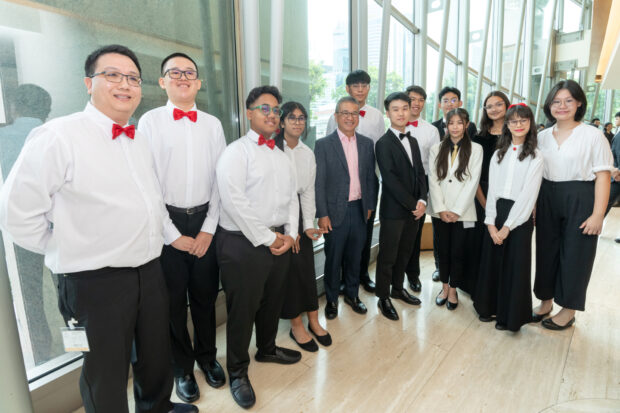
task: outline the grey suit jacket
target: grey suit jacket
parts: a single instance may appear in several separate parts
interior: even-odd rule
[[[344,218],[346,212],[349,195],[350,180],[348,167],[343,147],[337,132],[335,131],[331,134],[315,142],[315,153],[317,168],[315,186],[315,195],[318,218],[329,216],[332,226],[339,226]],[[359,178],[361,186],[363,211],[365,220],[367,219],[366,210],[375,210],[378,190],[378,181],[375,171],[375,164],[374,145],[372,140],[356,132],[356,142],[357,140]]]

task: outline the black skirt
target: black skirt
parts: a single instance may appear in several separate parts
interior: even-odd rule
[[[594,203],[594,181],[576,181],[554,182],[543,179],[537,204],[536,259],[536,273],[533,293],[541,300],[553,299],[559,305],[569,309],[585,311],[586,292],[594,263],[598,239],[597,235],[584,235],[579,226],[592,214]]]
[[[482,253],[480,261],[480,272],[474,296],[474,307],[481,316],[488,317],[495,315],[498,323],[505,326],[512,331],[518,331],[521,326],[530,322],[532,305],[531,294],[531,243],[533,231],[533,223],[532,218],[511,231],[502,245],[495,245],[492,240],[487,229],[483,241]],[[496,203],[497,214],[495,222],[496,228],[500,231],[514,203],[512,200],[500,199]]]
[[[312,240],[303,232],[303,217],[300,209],[299,233],[300,235],[300,252],[291,254],[289,269],[286,280],[285,293],[286,294],[280,317],[283,319],[293,319],[305,312],[318,310],[318,296],[316,282],[313,245]]]

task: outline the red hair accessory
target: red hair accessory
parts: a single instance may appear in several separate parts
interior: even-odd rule
[[[507,108],[510,109],[516,106],[522,106],[527,107],[527,105],[523,102],[518,102],[520,103],[512,104]]]

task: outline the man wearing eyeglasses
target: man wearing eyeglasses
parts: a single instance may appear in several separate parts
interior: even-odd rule
[[[164,230],[164,244],[161,260],[170,299],[170,325],[173,365],[176,393],[181,400],[188,402],[196,401],[200,395],[194,372],[194,363],[198,364],[210,386],[216,388],[226,383],[224,371],[216,359],[216,335],[215,304],[219,287],[219,269],[216,261],[215,246],[212,242],[219,219],[219,197],[215,175],[216,164],[226,145],[223,129],[219,120],[213,116],[196,108],[196,97],[201,87],[196,63],[187,54],[173,53],[162,60],[159,86],[167,92],[168,100],[167,105],[151,110],[141,117],[138,129],[147,136],[152,151],[156,171],[169,217]],[[194,330],[193,347],[187,327],[187,309],[188,297]]]
[[[293,364],[301,359],[301,352],[275,346],[279,319],[285,296],[285,281],[290,259],[290,250],[297,237],[299,213],[299,206],[294,168],[287,155],[276,147],[272,136],[279,125],[281,96],[278,89],[273,86],[261,86],[251,90],[246,100],[246,115],[250,122],[250,131],[244,136],[230,144],[224,151],[218,163],[216,173],[221,202],[220,221],[216,239],[217,256],[221,271],[221,281],[225,292],[228,318],[226,327],[227,353],[227,367],[233,399],[242,407],[248,408],[254,405],[256,398],[247,373],[250,360],[248,352],[254,324],[256,328],[256,361],[284,364]]]
[[[368,73],[362,70],[355,70],[347,75],[346,80],[346,92],[357,101],[359,105],[359,121],[356,128],[356,132],[373,140],[373,146],[382,137],[386,130],[385,122],[382,113],[377,109],[367,104],[367,100],[370,89],[371,78]],[[375,217],[374,210],[371,216],[367,223],[366,232],[366,240],[362,248],[360,268],[360,282],[366,291],[370,292],[374,292],[376,287],[375,283],[370,278],[368,271]],[[334,114],[329,119],[325,135],[329,135],[336,131],[338,125]],[[378,197],[378,180],[376,180],[376,193]],[[341,283],[341,293],[344,291]]]
[[[438,130],[442,141],[446,133],[447,128],[445,120],[445,116],[449,111],[463,106],[463,102],[461,100],[461,94],[460,90],[454,87],[445,87],[438,93],[438,105],[442,111],[443,117],[440,119],[432,123]],[[474,122],[470,122],[467,131],[470,138],[473,138],[477,133],[477,129]]]
[[[376,208],[377,198],[374,146],[372,140],[356,132],[360,115],[357,100],[351,97],[344,97],[338,101],[335,113],[338,127],[335,132],[316,142],[315,153],[317,166],[315,190],[316,207],[319,227],[325,234],[325,270],[324,281],[327,301],[325,313],[327,319],[335,319],[338,314],[338,300],[340,275],[341,269],[343,273],[345,302],[357,313],[364,315],[367,311],[366,305],[358,298],[360,265],[363,246],[366,240],[366,225]]]
[[[165,218],[165,211],[147,140],[128,123],[141,99],[141,70],[136,55],[125,46],[112,45],[100,48],[89,55],[85,63],[85,83],[90,99],[83,111],[52,120],[33,130],[0,193],[0,225],[20,246],[45,255],[46,266],[59,275],[59,307],[72,337],[77,338],[76,347],[85,349],[80,382],[80,389],[86,412],[128,412],[127,387],[129,364],[133,367],[135,412],[198,412],[196,406],[171,403],[172,377],[170,366],[170,342],[168,326],[168,298],[159,258],[163,243],[162,224]]]

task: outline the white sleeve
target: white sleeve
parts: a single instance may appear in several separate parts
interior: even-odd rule
[[[227,213],[252,244],[256,247],[260,245],[271,246],[276,239],[276,235],[255,215],[250,201],[247,197],[245,192],[247,175],[247,154],[239,142],[239,144],[226,148],[222,154],[216,168],[216,175],[220,198],[220,202],[221,208],[227,211]]]
[[[526,222],[532,214],[538,195],[542,181],[543,171],[543,158],[541,153],[537,150],[535,159],[531,159],[524,181],[524,184],[516,199],[503,226],[508,226],[511,231]]]
[[[484,223],[487,225],[495,225],[496,213],[496,206],[498,185],[498,181],[500,166],[497,161],[498,159],[498,152],[496,149],[491,159],[489,169],[489,183],[486,200],[485,213],[485,218]],[[507,162],[506,158],[502,159]]]
[[[436,162],[436,158],[439,151],[439,144],[431,147],[429,154],[429,188],[431,211],[436,214],[447,210],[444,197],[437,174]]]
[[[138,123],[138,131],[146,137],[151,155],[152,165],[163,200],[164,195],[159,174],[159,170],[157,166],[157,155],[155,149],[155,144],[151,122],[152,116],[148,113],[141,117]],[[162,206],[163,230],[164,244],[169,245],[182,236],[181,232],[176,227],[170,218],[169,213],[165,205],[165,200]]]
[[[299,201],[297,193],[297,187],[295,167],[292,162],[289,162],[289,168],[290,170],[289,175],[292,182],[291,183],[292,188],[291,195],[291,201],[289,205],[289,218],[287,224],[285,224],[285,234],[289,235],[295,240],[298,234],[299,218]]]
[[[31,131],[22,150],[8,176],[0,192],[0,228],[11,236],[14,242],[24,248],[44,255],[48,241],[52,235],[53,218],[52,213],[54,195],[59,192],[64,184],[72,180],[73,168],[72,150],[66,142],[53,131],[44,125]]]
[[[310,152],[311,156],[309,165],[310,169],[308,185],[305,187],[300,195],[301,205],[303,220],[303,228],[298,229],[300,233],[305,230],[314,228],[314,219],[316,214],[315,193],[316,165],[314,154]]]
[[[610,148],[609,143],[602,132],[602,131],[596,129],[596,138],[594,141],[592,149],[592,155],[591,159],[592,173],[595,173],[603,171],[609,171],[613,170],[613,155]]]
[[[219,221],[220,211],[220,196],[216,177],[215,166],[211,169],[211,180],[212,184],[208,211],[200,231],[214,235]],[[226,147],[226,142],[222,126],[220,122],[218,122],[217,129],[217,134],[215,138],[215,145],[213,145],[215,152],[213,158],[214,165],[217,165],[218,160]]]

